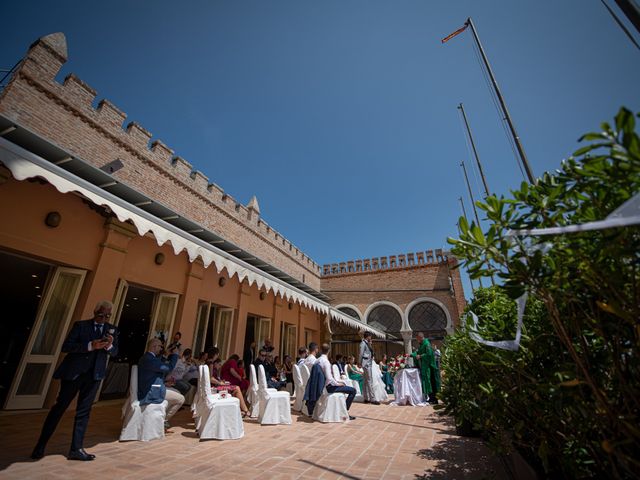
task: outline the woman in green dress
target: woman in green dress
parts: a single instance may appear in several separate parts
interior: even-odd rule
[[[348,362],[345,366],[345,370],[348,376],[352,380],[357,381],[360,387],[361,393],[363,389],[363,371],[357,365],[355,361],[355,356],[348,356]]]
[[[387,361],[387,355],[385,354],[382,358],[382,360],[378,363],[382,373],[382,378],[385,385],[385,388],[388,394],[393,394],[394,390],[393,389],[393,377],[388,370]]]

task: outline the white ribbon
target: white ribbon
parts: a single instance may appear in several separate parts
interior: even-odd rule
[[[511,230],[507,232],[506,236],[522,236],[529,235],[533,236],[572,233],[583,231],[599,230],[640,224],[640,193],[638,193],[620,206],[610,214],[603,220],[595,221],[577,225],[570,225],[562,227],[555,227],[535,229]]]
[[[465,320],[468,325],[468,317],[471,316],[473,323],[469,328],[470,329],[469,336],[475,341],[482,344],[496,348],[513,351],[517,351],[520,345],[523,317],[528,296],[526,292],[516,300],[517,308],[517,323],[515,339],[511,340],[493,341],[484,339],[478,332],[478,324],[479,320],[477,316],[474,312],[470,311]]]

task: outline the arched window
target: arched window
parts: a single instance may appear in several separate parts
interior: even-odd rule
[[[350,316],[359,320],[361,320],[360,316],[357,312],[357,311],[352,308],[348,307],[339,307],[338,310]]]
[[[393,307],[389,305],[378,305],[372,309],[368,316],[367,323],[372,326],[386,332],[400,332],[402,328],[402,321],[401,314]]]
[[[414,305],[409,313],[409,327],[415,332],[444,332],[447,326],[447,319],[446,314],[442,308],[436,304],[431,302],[426,301]]]

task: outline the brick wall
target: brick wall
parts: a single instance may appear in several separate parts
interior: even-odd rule
[[[125,166],[113,175],[115,179],[123,182],[170,207],[179,214],[197,222],[299,280],[315,289],[320,290],[320,267],[263,220],[256,211],[238,203],[234,198],[208,179],[202,172],[194,171],[190,163],[178,156],[160,140],[151,140],[152,134],[133,121],[122,127],[127,115],[107,100],[101,100],[94,109],[95,91],[72,73],[60,84],[54,79],[67,58],[66,39],[61,32],[42,37],[32,45],[15,75],[0,96],[0,113],[49,140],[81,159],[99,167],[119,158]]]
[[[465,303],[463,288],[460,276],[459,270],[455,268],[458,260],[450,256],[443,262],[382,270],[337,274],[323,277],[321,281],[321,290],[331,297],[331,304],[335,306],[346,304],[354,305],[363,315],[369,306],[380,301],[388,301],[398,306],[403,312],[411,302],[421,297],[428,297],[437,300],[443,304],[449,312],[454,326],[459,326],[459,317],[464,309]]]

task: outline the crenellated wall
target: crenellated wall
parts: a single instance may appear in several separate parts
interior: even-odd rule
[[[340,275],[347,275],[377,271],[400,269],[427,265],[431,265],[448,262],[450,253],[441,249],[432,250],[379,257],[368,259],[353,260],[323,265],[322,274],[325,277]]]
[[[49,140],[81,159],[99,167],[119,159],[125,166],[113,174],[114,178],[127,184],[170,207],[178,213],[202,225],[315,289],[320,290],[321,267],[264,221],[257,210],[241,204],[175,152],[160,140],[152,138],[152,134],[142,126],[132,120],[123,128],[127,115],[106,99],[100,100],[95,108],[96,91],[73,74],[69,74],[61,84],[54,79],[67,59],[66,39],[62,33],[55,33],[41,38],[32,45],[9,84],[0,94],[0,113]]]

